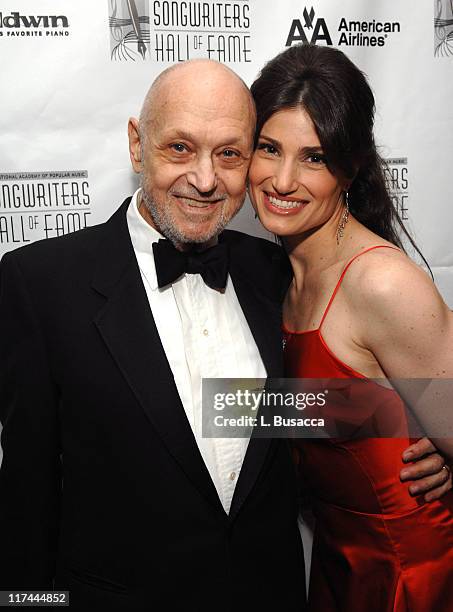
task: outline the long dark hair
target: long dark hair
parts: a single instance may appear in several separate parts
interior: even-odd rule
[[[402,231],[428,266],[425,259],[404,226],[394,206],[386,186],[383,161],[377,152],[373,132],[375,105],[374,97],[365,75],[340,51],[334,48],[307,44],[300,44],[288,48],[266,64],[251,88],[257,111],[256,146],[262,127],[271,116],[280,110],[302,106],[313,122],[330,170],[333,174],[352,181],[349,191],[349,208],[354,217],[373,232],[404,250],[400,236]]]

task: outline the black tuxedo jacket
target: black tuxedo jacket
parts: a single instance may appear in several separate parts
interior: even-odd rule
[[[195,442],[158,335],[135,257],[126,224],[127,199],[108,222],[64,237],[36,243],[3,256],[1,266],[0,323],[0,413],[4,459],[0,474],[0,589],[69,589],[72,610],[198,610],[303,610],[305,603],[304,564],[297,524],[298,509],[295,473],[286,441],[251,439],[228,516],[224,511]],[[270,377],[282,375],[280,304],[283,269],[281,251],[269,242],[227,230],[219,238],[230,243],[232,282]]]

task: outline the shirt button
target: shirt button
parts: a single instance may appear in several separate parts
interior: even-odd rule
[[[229,478],[232,481],[234,481],[236,477],[236,473],[234,471],[230,473]]]
[[[204,329],[203,331],[203,335],[208,336],[209,334],[209,333],[208,329]]]

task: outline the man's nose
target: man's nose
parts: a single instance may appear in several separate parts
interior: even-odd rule
[[[291,193],[297,190],[299,186],[298,173],[294,163],[290,160],[282,160],[276,169],[275,174],[272,180],[272,184],[276,192],[283,194]]]
[[[218,181],[213,161],[210,156],[204,156],[197,159],[190,170],[187,174],[187,181],[201,193],[208,193],[213,191],[217,188]]]

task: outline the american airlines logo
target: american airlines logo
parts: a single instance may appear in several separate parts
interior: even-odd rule
[[[309,12],[305,6],[303,13],[304,23],[299,19],[293,19],[287,39],[286,46],[291,46],[294,42],[308,44],[306,43],[315,44],[321,41],[325,42],[326,45],[332,45],[332,40],[324,18],[317,18],[315,22],[315,12],[312,6]]]
[[[337,29],[336,37],[330,34],[335,32],[330,22],[330,30],[324,17],[317,17],[312,7],[308,10],[306,6],[302,13],[303,19],[293,19],[289,31],[286,42],[287,48],[295,43],[335,45],[339,47],[382,47],[386,45],[388,38],[401,32],[401,23],[397,21],[381,21],[374,19],[363,20],[341,17]],[[452,31],[449,43],[452,48],[453,33]],[[453,0],[447,0],[453,4]],[[440,23],[438,19],[435,23]]]

